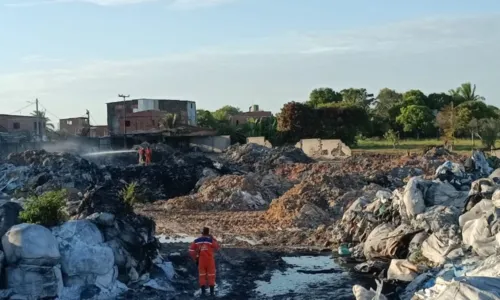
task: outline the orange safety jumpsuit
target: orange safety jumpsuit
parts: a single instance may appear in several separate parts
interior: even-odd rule
[[[138,152],[139,156],[139,164],[143,164],[144,160],[143,162],[144,152],[145,150],[143,148],[139,148]]]
[[[214,252],[219,250],[219,245],[216,239],[209,235],[203,235],[192,242],[189,249],[189,253],[193,260],[198,260],[199,283],[200,287],[207,286],[207,276],[208,278],[208,286],[215,286],[216,270],[215,265]]]
[[[152,150],[150,149],[146,149],[145,152],[146,165],[152,164],[151,163]]]

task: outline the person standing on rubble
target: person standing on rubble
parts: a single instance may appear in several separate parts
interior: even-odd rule
[[[144,148],[140,147],[139,147],[138,151],[139,161],[139,165],[142,165],[144,162],[144,152],[145,152]]]
[[[190,257],[198,264],[199,279],[199,283],[201,290],[202,296],[206,294],[207,282],[208,277],[208,285],[210,289],[210,295],[215,297],[215,287],[216,269],[215,265],[214,252],[220,249],[220,247],[217,241],[210,233],[209,228],[204,227],[202,231],[202,236],[194,240],[191,244],[189,250]]]
[[[145,152],[145,164],[147,165],[151,164],[152,151],[150,147],[148,147],[150,146],[146,147]]]

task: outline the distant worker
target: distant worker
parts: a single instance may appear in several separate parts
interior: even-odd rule
[[[147,165],[151,164],[152,151],[150,147],[148,147],[150,146],[146,147],[145,152],[145,164]]]
[[[145,152],[144,148],[140,147],[139,147],[138,151],[139,161],[139,165],[142,165],[144,162],[144,156]]]
[[[208,285],[210,289],[210,295],[213,296],[215,295],[215,285],[216,271],[214,255],[215,251],[219,250],[219,245],[217,241],[210,233],[209,228],[204,227],[202,231],[202,236],[194,240],[190,246],[189,253],[193,260],[195,260],[198,266],[199,278],[199,283],[201,290],[202,295],[206,295],[207,279],[208,277]]]

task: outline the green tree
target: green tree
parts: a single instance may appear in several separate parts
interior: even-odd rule
[[[442,136],[446,143],[450,143],[453,145],[455,139],[455,135],[459,127],[457,108],[451,104],[446,106],[437,114],[436,119],[437,124],[440,129],[442,133]]]
[[[443,109],[445,106],[450,105],[453,100],[453,97],[445,93],[432,93],[427,96],[426,106],[434,110],[434,109],[439,110]]]
[[[309,101],[306,102],[313,107],[317,107],[323,104],[342,102],[342,95],[339,93],[330,88],[318,88],[311,91],[309,98]]]
[[[497,139],[498,137],[498,133],[500,130],[500,120],[492,118],[487,118],[489,119],[483,119],[479,120],[479,135],[485,148],[490,149],[494,147]]]
[[[486,99],[485,98],[481,96],[476,94],[476,87],[475,83],[473,86],[470,82],[465,83],[461,84],[461,86],[455,89],[450,90],[449,93],[453,98],[456,104],[460,104],[465,102],[474,101],[483,101]]]
[[[219,121],[227,121],[231,118],[230,117],[241,113],[241,111],[239,108],[228,105],[227,105],[217,110],[213,113],[214,118]]]
[[[410,105],[405,107],[401,108],[401,114],[397,118],[397,122],[401,124],[405,132],[415,132],[418,138],[420,138],[420,134],[425,132],[432,128],[434,117],[431,110],[427,106],[419,105]]]
[[[376,115],[386,119],[390,119],[389,110],[402,102],[402,95],[394,90],[388,88],[384,88],[380,90],[380,91],[375,100],[376,105],[374,111]]]
[[[350,89],[345,89],[340,92],[342,96],[343,101],[349,104],[355,105],[359,105],[365,108],[368,108],[372,103],[375,99],[373,94],[368,93],[366,89],[362,88],[348,88]]]
[[[409,105],[426,106],[427,104],[427,97],[422,91],[418,90],[409,90],[403,94],[403,99],[404,105]]]
[[[211,112],[207,110],[197,110],[197,125],[201,127],[216,129],[217,125],[217,120],[216,120]]]
[[[498,116],[497,110],[493,107],[488,105],[481,101],[466,101],[457,106],[457,108],[465,108],[469,109],[471,114],[471,118],[481,119],[490,118],[497,118]]]

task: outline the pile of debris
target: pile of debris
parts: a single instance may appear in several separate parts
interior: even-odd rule
[[[347,192],[362,188],[366,183],[363,177],[358,175],[345,176],[341,175],[331,176],[320,174],[308,177],[308,178],[297,184],[283,195],[272,202],[266,214],[266,219],[282,227],[293,226],[315,228],[322,224],[331,222],[333,217],[340,215],[343,207],[347,203],[342,203],[341,196]]]
[[[178,209],[203,210],[213,210],[217,211],[232,210],[238,211],[255,210],[259,210],[267,208],[272,199],[279,197],[288,190],[291,186],[288,182],[280,180],[277,176],[270,174],[262,176],[252,173],[245,175],[235,175],[213,176],[204,180],[196,193],[171,199],[167,201],[166,206],[167,210]]]
[[[498,221],[500,208],[500,186],[491,178],[484,178],[470,183],[470,178],[485,177],[492,171],[487,164],[483,154],[476,151],[472,155],[473,166],[468,168],[469,173],[459,164],[447,161],[436,170],[434,180],[429,180],[422,177],[412,177],[404,188],[396,189],[391,193],[387,191],[379,191],[373,199],[365,197],[357,200],[351,205],[332,232],[339,242],[350,244],[350,248],[338,252],[356,259],[367,258],[368,262],[358,265],[355,269],[361,272],[377,272],[389,280],[411,282],[402,295],[402,299],[443,299],[461,289],[454,299],[477,299],[478,293],[497,293],[500,289],[500,278],[490,278],[483,285],[481,275],[479,261],[485,258],[496,262],[491,268],[500,268],[500,259],[497,251],[500,247],[500,222]],[[368,292],[357,285],[353,290],[359,299],[364,299],[361,294]],[[470,259],[477,261],[470,265]],[[464,274],[472,276],[464,279]]]
[[[47,191],[62,189],[76,189],[82,193],[97,185],[108,182],[116,186],[122,186],[126,183],[136,182],[140,190],[141,198],[147,201],[163,200],[188,194],[195,188],[198,181],[205,176],[203,171],[208,169],[214,174],[218,175],[231,173],[231,171],[223,166],[200,154],[172,154],[165,158],[159,163],[144,168],[135,164],[123,166],[117,165],[98,166],[94,163],[75,155],[64,153],[50,153],[43,150],[11,154],[5,164],[0,164],[0,197],[4,192],[4,198],[14,193],[18,195],[28,194],[34,191],[38,196]]]
[[[199,180],[205,177],[207,170],[216,176],[229,173],[231,172],[220,165],[214,164],[214,162],[205,156],[193,154],[183,155],[175,155],[166,160],[161,163],[151,165],[146,168],[138,165],[132,165],[125,167],[119,167],[107,166],[104,170],[109,173],[115,185],[119,185],[123,181],[129,183],[136,182],[140,190],[141,197],[147,201],[163,200],[188,194],[195,188]]]
[[[232,146],[225,151],[221,157],[222,161],[248,172],[266,172],[281,164],[296,163],[310,163],[314,161],[306,155],[301,149],[292,146],[276,148],[270,148],[252,143],[241,145],[237,144]]]
[[[83,299],[89,296],[96,299],[111,299],[127,290],[126,284],[137,281],[151,270],[154,264],[164,268],[165,263],[158,255],[159,244],[155,237],[155,224],[151,219],[136,214],[119,199],[116,192],[109,187],[102,187],[88,192],[76,212],[72,213],[72,220],[50,229],[40,225],[20,223],[18,215],[22,208],[16,203],[9,201],[0,201],[0,212],[3,223],[2,251],[0,256],[6,258],[5,272],[7,280],[5,290],[0,290],[0,295],[5,296],[26,297],[32,299],[59,297],[63,299]]]
[[[96,165],[80,157],[72,155],[68,153],[51,153],[44,150],[38,150],[34,151],[27,151],[20,153],[11,153],[4,164],[0,165],[0,193],[5,193],[9,194],[15,191],[33,191],[38,195],[48,191],[64,188],[76,188],[80,190],[84,190],[104,180],[106,176],[104,172]]]
[[[150,173],[144,173],[131,167],[120,168],[112,167],[100,167],[80,157],[69,154],[51,153],[41,150],[9,155],[6,163],[0,165],[0,189],[7,198],[34,191],[38,196],[46,191],[63,189],[67,191],[67,212],[73,220],[52,228],[29,224],[19,224],[18,214],[23,209],[17,202],[5,200],[0,200],[0,217],[3,221],[1,230],[4,253],[0,251],[0,258],[5,256],[7,263],[5,273],[7,277],[6,290],[0,290],[0,296],[26,297],[36,299],[58,297],[65,299],[112,299],[127,289],[126,284],[133,282],[148,282],[148,273],[154,265],[162,269],[166,268],[165,262],[158,255],[159,244],[155,236],[155,224],[152,219],[135,214],[130,204],[125,202],[121,196],[121,190],[128,184],[125,180],[134,181],[147,175],[152,182],[159,170],[154,170]],[[196,176],[196,168],[186,167],[186,162],[177,160],[173,168],[177,168],[178,172],[168,171],[163,173],[171,182],[144,184],[146,188],[161,189],[161,185],[175,186],[177,181],[178,190],[171,193],[182,193],[193,188],[199,178],[181,181],[183,176],[188,177],[186,172],[192,172],[191,177]]]

